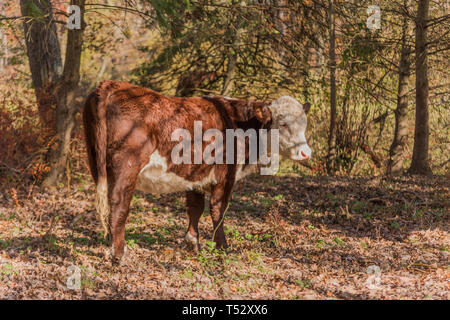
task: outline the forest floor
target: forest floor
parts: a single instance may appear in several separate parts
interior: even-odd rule
[[[107,247],[95,215],[93,185],[88,178],[73,185],[69,193],[65,187],[50,194],[35,188],[15,193],[14,189],[0,190],[0,299],[450,299],[450,244],[449,229],[450,195],[448,177],[378,179],[331,177],[302,177],[293,173],[281,176],[248,178],[236,185],[225,222],[227,236],[230,247],[227,253],[211,249],[208,245],[213,230],[210,216],[205,213],[200,223],[202,249],[198,254],[188,250],[183,241],[187,225],[183,193],[156,197],[137,192],[133,200],[126,232],[128,255],[122,266],[112,266],[105,258]],[[81,278],[81,289],[71,289],[73,282],[79,271]]]

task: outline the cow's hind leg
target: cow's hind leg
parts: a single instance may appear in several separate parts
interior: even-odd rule
[[[194,191],[187,191],[186,194],[186,200],[187,212],[189,219],[189,226],[185,238],[186,242],[193,250],[198,251],[199,249],[199,240],[198,223],[200,218],[204,211],[205,202],[205,198],[204,194]]]
[[[110,202],[111,208],[110,225],[111,243],[112,263],[119,263],[124,255],[126,249],[125,242],[125,226],[129,211],[130,203],[135,190],[137,178],[139,172],[138,163],[135,159],[127,159],[122,165],[114,167],[113,171],[111,175],[114,178],[110,188]]]
[[[212,190],[210,204],[210,212],[213,224],[213,240],[216,244],[217,249],[218,248],[224,249],[228,248],[225,236],[223,227],[224,223],[224,215],[226,212],[231,191],[231,188],[224,188],[220,186],[216,186],[214,190]]]

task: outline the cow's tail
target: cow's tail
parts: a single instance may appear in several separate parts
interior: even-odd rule
[[[106,112],[107,96],[103,94],[107,90],[102,90],[102,83],[95,92],[91,93],[87,99],[84,109],[83,116],[89,164],[92,176],[96,185],[96,196],[95,203],[97,214],[105,232],[105,238],[109,233],[110,207],[108,197],[108,186],[106,164],[107,131],[106,116]]]

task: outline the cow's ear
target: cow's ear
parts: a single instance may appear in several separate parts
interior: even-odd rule
[[[303,104],[303,108],[305,113],[308,114],[308,113],[310,109],[310,107],[311,107],[309,102],[305,102],[307,103]]]
[[[271,112],[268,106],[269,104],[270,103],[262,102],[253,102],[253,109],[255,117],[264,124],[266,124],[271,120],[272,116]]]

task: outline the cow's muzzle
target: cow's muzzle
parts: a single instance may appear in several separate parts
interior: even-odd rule
[[[300,161],[309,159],[311,156],[312,151],[311,151],[310,147],[306,144],[304,144],[294,151],[291,158],[294,160]]]

